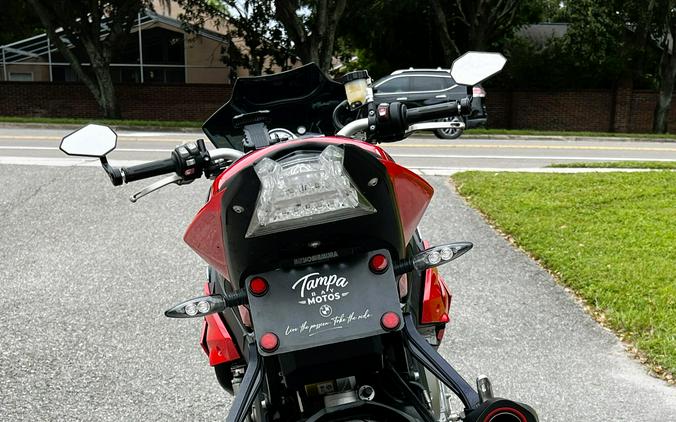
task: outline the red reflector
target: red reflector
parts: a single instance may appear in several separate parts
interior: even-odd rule
[[[388,260],[383,254],[377,254],[370,258],[369,267],[371,271],[378,274],[382,273],[386,271],[388,267]]]
[[[255,277],[250,281],[249,286],[249,291],[255,296],[262,296],[267,292],[268,288],[268,284],[266,280],[260,277]]]
[[[448,323],[450,320],[449,315],[447,313],[443,313],[440,318],[440,322],[444,323]]]
[[[279,344],[279,339],[277,335],[272,332],[267,332],[262,335],[259,341],[260,346],[264,351],[269,352],[273,352],[278,348]]]
[[[393,330],[399,327],[400,323],[400,317],[394,312],[386,312],[381,318],[381,326],[386,330]]]
[[[439,329],[436,334],[437,341],[440,343],[443,339],[445,333],[445,329]]]

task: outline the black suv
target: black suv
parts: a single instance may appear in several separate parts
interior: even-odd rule
[[[383,102],[389,103],[395,101],[403,102],[408,108],[412,108],[446,102],[452,100],[458,100],[467,96],[466,86],[456,84],[450,74],[450,70],[442,69],[411,69],[398,70],[376,81],[373,85],[374,95],[376,103]],[[479,126],[485,126],[487,117],[485,105],[485,91],[479,84],[473,87],[472,111],[470,115],[452,119],[462,119],[465,123],[467,129]],[[462,134],[462,130],[454,129],[438,129],[433,132],[438,137],[444,139],[456,139]]]

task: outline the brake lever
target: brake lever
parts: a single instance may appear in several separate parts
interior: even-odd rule
[[[183,184],[184,180],[182,177],[176,174],[172,174],[172,175],[161,179],[150,185],[149,185],[140,191],[130,196],[129,200],[133,203],[137,202],[137,200],[157,190],[170,184],[176,183],[177,184]]]
[[[424,130],[445,129],[465,129],[466,126],[464,122],[460,121],[441,121],[439,122],[427,122],[417,123],[409,126],[405,133],[408,135],[416,131]]]

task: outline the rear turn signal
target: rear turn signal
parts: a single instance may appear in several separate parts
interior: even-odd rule
[[[394,312],[387,312],[382,315],[381,320],[381,325],[385,330],[390,331],[397,329],[399,326],[401,321],[399,315]]]
[[[259,344],[262,350],[269,353],[274,352],[279,346],[279,338],[275,333],[271,332],[266,332],[260,337]]]
[[[451,261],[461,256],[473,247],[472,243],[466,242],[458,242],[454,243],[431,247],[415,255],[412,259],[413,267],[417,270],[421,271],[426,269],[435,267]]]

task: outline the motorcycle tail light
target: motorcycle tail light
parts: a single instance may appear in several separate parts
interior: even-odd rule
[[[474,86],[473,89],[473,96],[476,97],[484,97],[486,96],[486,92],[485,91],[482,87],[478,86]]]
[[[351,218],[374,213],[375,209],[356,187],[343,166],[344,151],[335,145],[329,145],[320,153],[309,152],[295,153],[276,161],[266,157],[253,167],[261,183],[261,187],[255,209],[246,236],[248,238]]]

